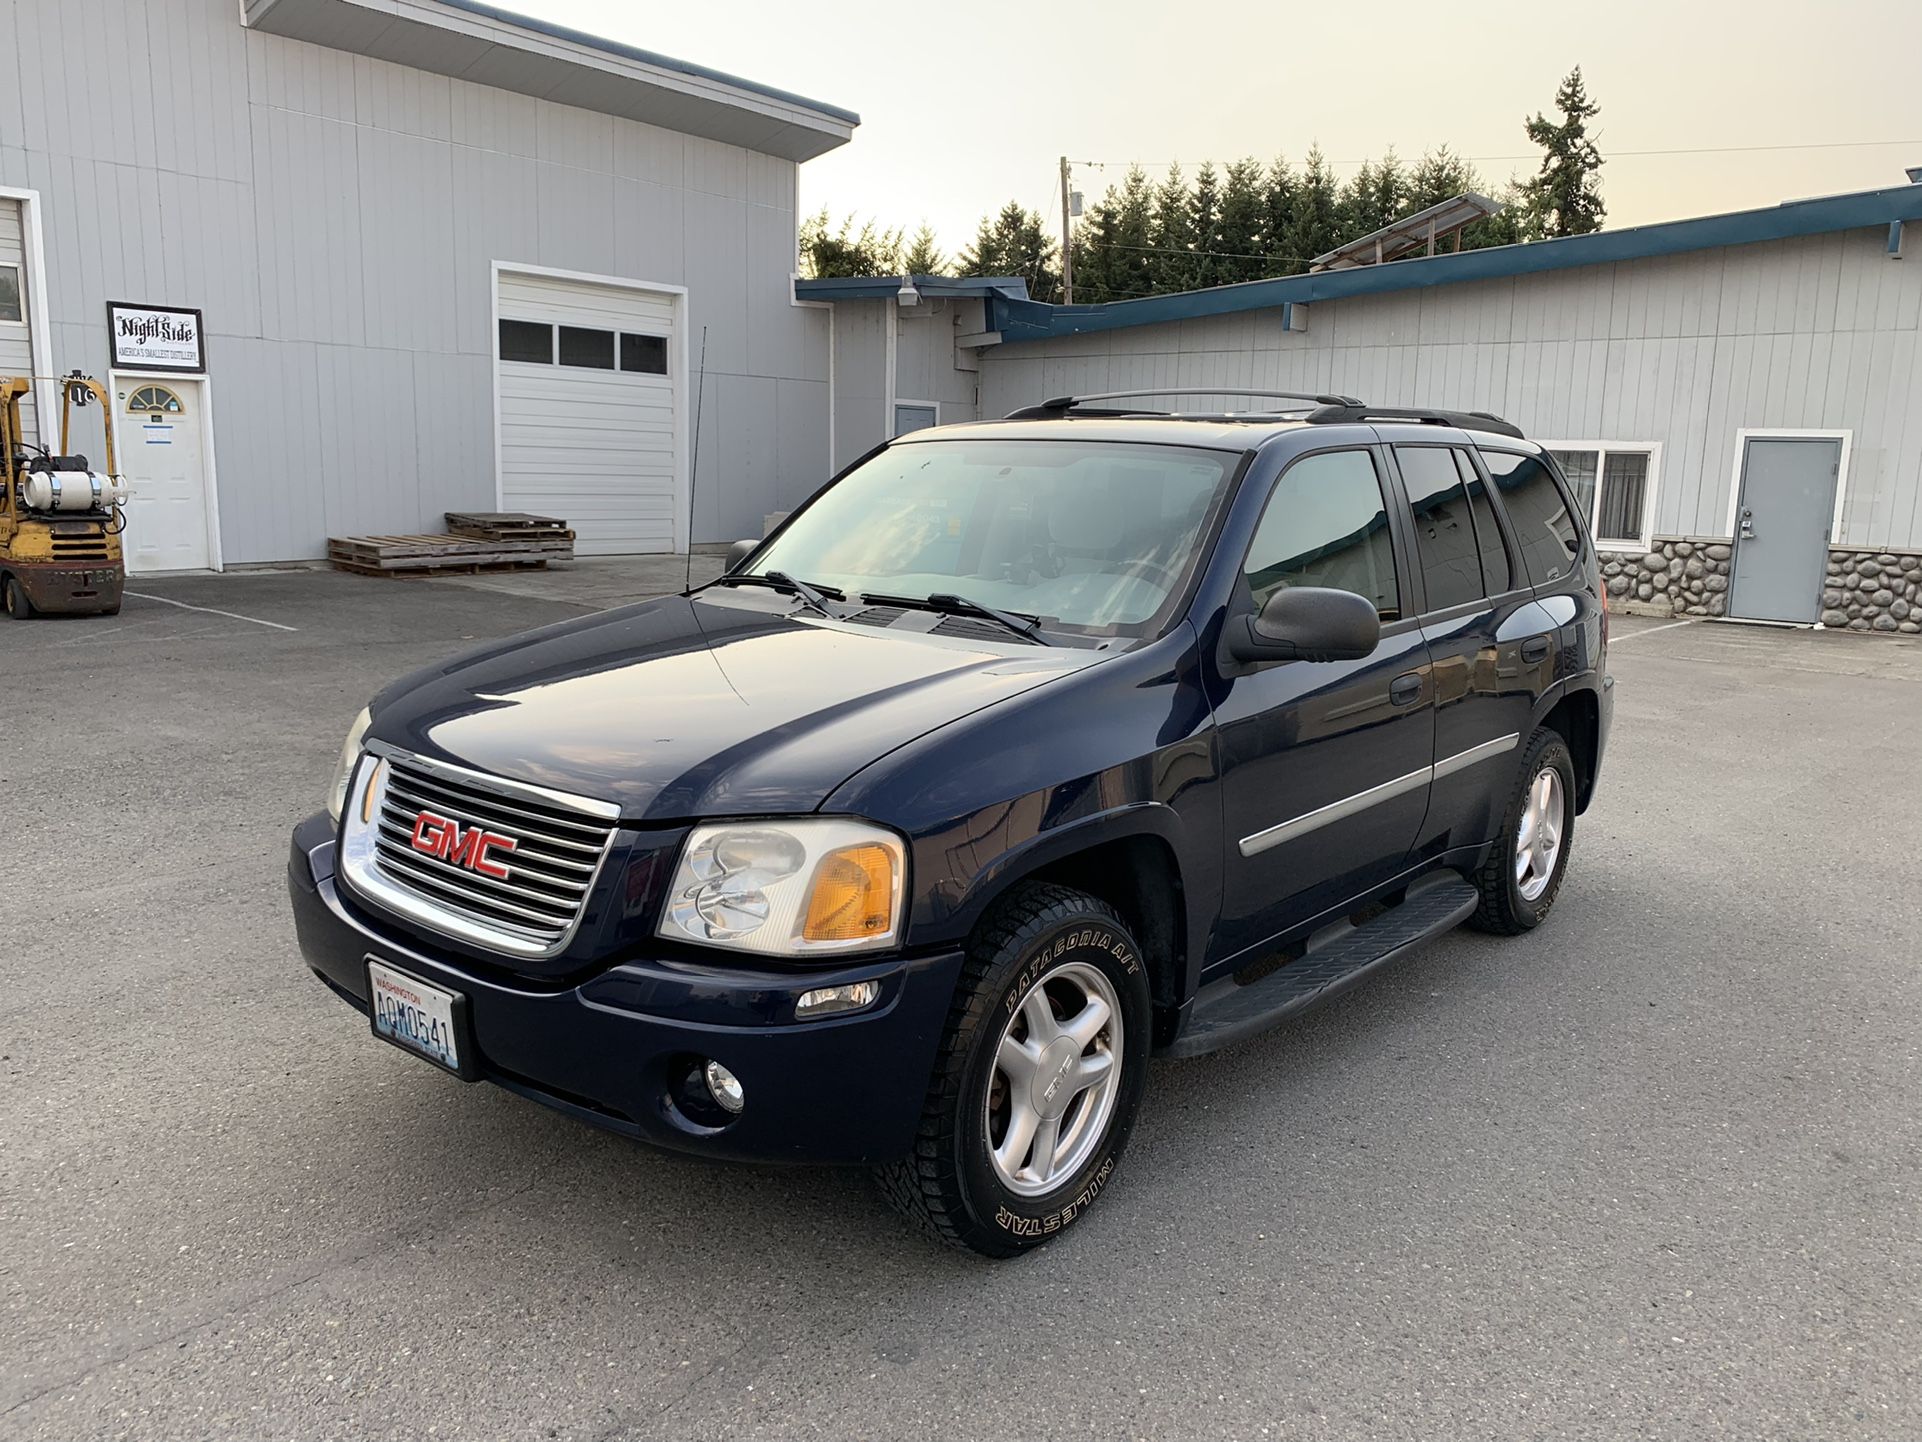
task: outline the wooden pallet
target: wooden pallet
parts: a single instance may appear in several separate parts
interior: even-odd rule
[[[337,568],[363,574],[415,575],[486,570],[541,568],[554,559],[572,559],[572,540],[497,541],[446,535],[379,535],[329,539],[329,561]]]
[[[563,540],[571,542],[575,534],[562,519],[522,513],[479,513],[447,512],[445,516],[449,531],[459,536],[490,540]]]

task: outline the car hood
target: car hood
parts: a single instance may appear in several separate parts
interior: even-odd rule
[[[631,821],[813,810],[853,772],[935,728],[1094,662],[1091,650],[984,644],[790,615],[785,597],[730,592],[725,597],[667,597],[511,638],[408,677],[376,698],[370,738],[495,775],[614,802]]]

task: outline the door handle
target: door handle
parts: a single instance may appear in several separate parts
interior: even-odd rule
[[[1520,649],[1521,658],[1525,663],[1536,664],[1547,659],[1551,648],[1549,639],[1544,636],[1533,636],[1524,640]]]
[[[1422,676],[1417,672],[1404,674],[1395,678],[1391,684],[1390,691],[1391,703],[1397,706],[1411,705],[1420,698],[1423,688]]]

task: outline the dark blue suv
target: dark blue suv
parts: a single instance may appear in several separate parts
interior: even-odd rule
[[[346,741],[330,808],[294,831],[290,894],[306,962],[384,1038],[467,1080],[484,1079],[631,1137],[724,1158],[877,1164],[888,1195],[940,1239],[1002,1257],[1039,1244],[1078,1218],[1112,1180],[1147,1084],[1150,1055],[1197,1056],[1270,1028],[1458,922],[1512,934],[1541,924],[1563,881],[1575,819],[1591,799],[1610,721],[1605,605],[1593,546],[1555,462],[1496,416],[1369,406],[1346,396],[1266,396],[1262,412],[1170,415],[1135,393],[1056,400],[996,422],[922,430],[877,449],[835,479],[765,541],[741,543],[713,585],[525,634],[417,673],[377,695]]]

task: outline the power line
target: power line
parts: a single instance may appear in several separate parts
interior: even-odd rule
[[[1886,139],[1834,142],[1816,142],[1714,147],[1698,147],[1608,151],[1603,159],[1774,152],[1819,149],[1864,148],[1906,146],[1922,146],[1922,139]],[[1196,166],[1221,162],[1192,160],[1111,162],[1079,160],[1075,164],[1099,168],[1120,168],[1135,166],[1160,168],[1170,165]],[[1474,162],[1520,161],[1539,159],[1541,151],[1527,153],[1496,155],[1456,155],[1456,159]],[[1337,166],[1358,165],[1371,162],[1377,157],[1364,157],[1359,159],[1329,159],[1325,163]]]

